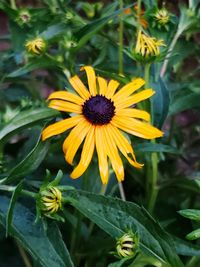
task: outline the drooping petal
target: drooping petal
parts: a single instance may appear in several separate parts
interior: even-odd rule
[[[97,80],[98,80],[99,88],[99,94],[104,96],[107,90],[107,81],[103,78],[102,77],[98,77]]]
[[[58,91],[51,93],[49,97],[48,96],[48,100],[57,99],[64,100],[70,102],[72,102],[79,105],[82,105],[84,101],[82,98],[77,95],[74,94],[66,91]]]
[[[75,155],[77,151],[84,139],[88,132],[92,126],[88,121],[84,119],[84,120],[80,122],[77,126],[73,128],[68,136],[65,140],[63,144],[63,153],[64,151],[66,161],[70,164],[73,164],[73,160]]]
[[[146,139],[152,139],[156,138],[161,137],[163,136],[163,132],[147,123],[139,121],[139,120],[131,118],[126,118],[126,121],[122,115],[122,117],[118,116],[116,116],[112,118],[111,124],[123,130],[124,131],[136,136]]]
[[[79,114],[83,113],[82,112],[82,107],[83,106],[79,105],[69,102],[61,100],[52,100],[50,101],[48,106],[51,108],[61,111],[67,112],[71,112]]]
[[[99,167],[100,175],[101,179],[103,184],[107,184],[108,180],[108,164],[106,150],[105,143],[104,139],[105,140],[104,132],[102,131],[102,127],[105,127],[103,126],[96,126],[95,129],[95,139],[96,147],[98,158]]]
[[[80,115],[79,116],[71,117],[73,118],[68,118],[50,125],[43,130],[42,135],[42,139],[43,141],[55,135],[61,134],[62,133],[73,127],[77,124],[83,120],[84,120],[84,117]]]
[[[115,143],[110,134],[110,128],[106,126],[109,126],[110,125],[106,125],[105,127],[102,127],[102,131],[104,131],[105,137],[105,144],[107,152],[107,154],[110,159],[112,167],[116,175],[118,181],[120,182],[124,180],[124,169],[122,161],[119,154]]]
[[[85,86],[76,74],[75,76],[74,76],[71,78],[69,80],[70,83],[76,92],[85,100],[89,99],[90,95],[90,94],[86,87]]]
[[[131,82],[122,87],[113,97],[113,101],[116,103],[118,103],[123,99],[126,97],[130,96],[131,94],[140,88],[145,84],[145,81],[143,79],[139,78],[138,78],[136,79],[135,79]]]
[[[123,119],[126,119],[126,117],[130,117],[142,119],[146,121],[150,121],[150,114],[147,112],[146,111],[132,108],[125,108],[127,109],[123,109],[117,110],[116,108],[116,115],[120,116],[124,116],[125,118]]]
[[[127,159],[131,165],[137,168],[142,168],[143,164],[138,163],[136,160],[136,158],[132,147],[128,141],[122,133],[114,126],[110,124],[109,127],[110,128],[109,132],[114,140],[117,146],[121,152]]]
[[[115,102],[114,101],[116,109],[120,109],[132,106],[133,105],[151,97],[151,96],[156,92],[151,89],[146,89],[142,91],[124,99],[121,99],[121,101]]]
[[[85,70],[86,72],[88,82],[89,90],[91,95],[94,96],[97,94],[96,83],[96,77],[94,69],[90,66],[85,66],[81,68],[81,70]]]
[[[118,82],[114,80],[110,80],[108,84],[108,87],[105,95],[108,99],[112,98],[119,85],[119,82]]]
[[[81,176],[86,170],[91,161],[94,152],[95,144],[95,137],[94,133],[95,131],[95,127],[93,126],[88,132],[84,143],[81,155],[81,157],[80,161],[77,166],[73,171],[70,176],[71,178],[75,179]]]

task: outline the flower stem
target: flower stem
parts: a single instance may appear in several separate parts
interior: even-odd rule
[[[32,267],[31,263],[25,251],[21,245],[20,245],[18,241],[16,243],[19,250],[19,252],[23,260],[26,267]]]
[[[123,186],[122,182],[119,182],[118,185],[119,186],[120,196],[123,201],[126,201],[126,198]]]
[[[147,205],[149,212],[151,212],[152,213],[156,202],[158,191],[157,183],[158,175],[158,156],[156,152],[152,152],[150,162],[148,163],[147,172],[147,178],[146,176],[147,182],[147,187],[146,185],[148,203]],[[146,83],[145,84],[146,88],[150,87],[149,86],[150,70],[151,65],[150,63],[146,63],[144,67],[144,79]],[[146,107],[145,105],[145,110],[152,113],[153,111],[153,103],[147,102]],[[154,144],[156,143],[155,139],[151,141],[153,145]]]
[[[0,186],[0,191],[3,190],[1,191],[13,192],[16,188],[16,186],[1,185]],[[33,197],[31,198],[36,198],[37,193],[32,192],[27,190],[22,190],[21,193],[26,196]]]
[[[169,61],[169,59],[176,44],[178,39],[182,32],[178,31],[177,31],[173,38],[168,50],[167,53],[166,57],[161,68],[160,73],[160,77],[164,77],[165,73],[166,72]]]
[[[119,52],[118,56],[119,58],[118,57],[119,63],[119,74],[123,74],[123,27],[124,29],[123,20],[123,0],[119,0],[119,2],[121,13],[119,17]]]
[[[10,0],[10,5],[12,9],[17,9],[17,8],[15,0]]]

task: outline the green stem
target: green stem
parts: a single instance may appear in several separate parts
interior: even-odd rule
[[[158,156],[156,152],[154,152],[151,154],[151,158],[147,168],[148,169],[147,174],[147,178],[146,176],[147,181],[147,185],[146,186],[148,203],[147,205],[149,212],[151,212],[152,213],[156,202],[158,191],[157,181],[158,179]],[[146,63],[144,69],[144,73],[145,87],[147,88],[149,87],[150,71],[151,64],[150,63]],[[145,110],[152,113],[153,111],[153,105],[152,101],[151,103],[146,101],[146,103]],[[154,144],[157,142],[154,140],[150,141]]]
[[[124,29],[123,20],[123,0],[119,0],[120,7],[121,13],[119,17],[119,56],[118,54],[119,58],[119,74],[123,74],[123,27]]]
[[[13,192],[16,188],[15,186],[1,185],[0,186],[0,191],[3,190],[1,191]],[[26,196],[33,197],[31,198],[36,198],[37,193],[32,192],[27,190],[22,190],[21,193]]]
[[[200,266],[198,264],[200,261],[199,255],[197,258],[197,256],[193,256],[190,260],[186,265],[186,267],[193,267]]]
[[[26,267],[32,267],[31,263],[25,251],[21,245],[20,245],[18,241],[16,243],[19,250],[19,252],[23,260]]]
[[[137,20],[138,24],[137,29],[138,27],[137,33],[141,28],[140,20],[141,8],[141,2],[143,1],[139,0],[137,2]]]
[[[123,186],[122,182],[119,182],[118,185],[119,186],[120,196],[123,201],[126,201],[126,198]]]
[[[12,9],[17,9],[16,3],[15,0],[10,0],[10,4]]]
[[[166,72],[170,57],[174,48],[176,44],[178,39],[182,32],[181,33],[178,29],[176,33],[174,36],[167,52],[166,57],[161,68],[160,73],[160,77],[164,77],[165,73]]]

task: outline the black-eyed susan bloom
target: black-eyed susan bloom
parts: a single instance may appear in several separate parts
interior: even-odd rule
[[[33,54],[38,55],[42,54],[46,49],[47,46],[45,40],[43,38],[37,37],[39,38],[36,38],[32,40],[27,41],[25,44],[25,46],[28,52]]]
[[[71,177],[75,179],[81,176],[85,171],[90,163],[95,150],[97,151],[100,174],[103,184],[108,183],[108,158],[110,161],[113,169],[119,182],[124,179],[124,167],[119,152],[123,154],[131,165],[140,169],[143,165],[137,162],[131,145],[122,132],[126,132],[139,137],[147,139],[152,139],[160,137],[164,134],[158,129],[149,124],[150,116],[146,111],[135,109],[133,105],[152,96],[155,92],[151,89],[146,89],[137,93],[134,93],[146,83],[143,79],[139,78],[132,81],[124,86],[119,90],[119,83],[114,80],[107,81],[101,77],[96,77],[94,69],[89,66],[85,66],[80,70],[85,70],[87,75],[89,91],[77,75],[68,80],[77,94],[65,91],[61,91],[53,92],[49,97],[49,107],[63,112],[74,113],[71,117],[55,123],[45,128],[42,134],[42,139],[45,140],[51,137],[65,132],[69,129],[73,128],[63,143],[63,151],[67,162],[72,165],[75,156],[81,144],[84,140],[80,161],[71,174]]]

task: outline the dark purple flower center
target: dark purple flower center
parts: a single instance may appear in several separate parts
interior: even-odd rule
[[[98,125],[108,124],[111,120],[115,113],[115,107],[112,101],[101,95],[97,95],[89,98],[83,105],[83,111],[82,109],[83,114],[86,118],[89,121],[93,124]]]

